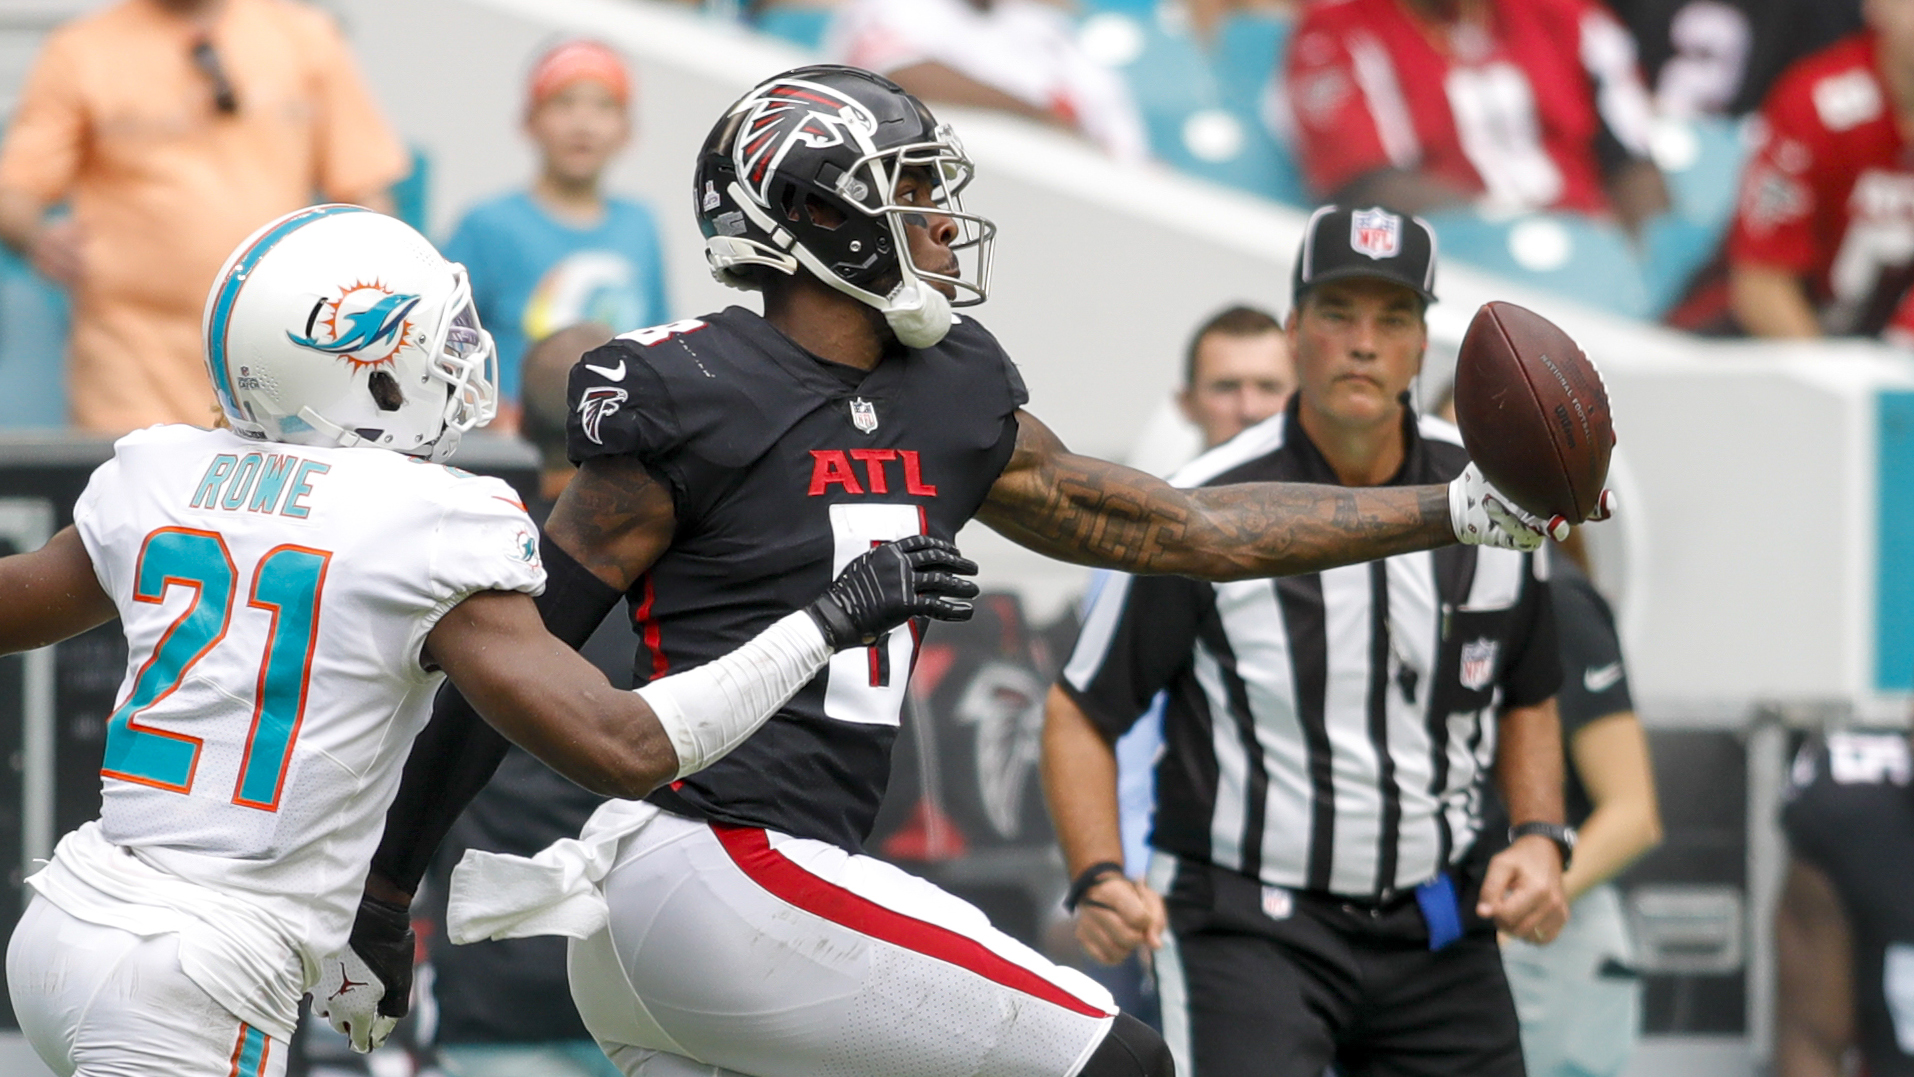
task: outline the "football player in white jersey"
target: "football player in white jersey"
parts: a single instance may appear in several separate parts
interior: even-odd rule
[[[74,508],[74,522],[36,552],[0,560],[0,653],[44,646],[120,616],[130,649],[127,674],[106,731],[102,816],[63,838],[48,866],[27,881],[36,893],[8,947],[8,983],[23,1032],[61,1076],[260,1077],[284,1073],[299,997],[317,984],[316,1009],[347,992],[381,989],[378,973],[346,949],[368,864],[408,751],[447,675],[494,725],[573,780],[610,796],[635,797],[713,760],[748,735],[842,646],[862,646],[913,616],[967,617],[973,566],[934,538],[884,545],[852,564],[820,599],[721,659],[624,693],[544,630],[534,598],[546,585],[536,529],[508,485],[441,465],[463,432],[490,419],[495,405],[491,338],[477,325],[464,272],[403,223],[356,207],[320,206],[283,217],[248,238],[222,269],[205,310],[206,361],[230,430],[160,425],[121,438]]]

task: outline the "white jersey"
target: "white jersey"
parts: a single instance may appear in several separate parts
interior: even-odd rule
[[[315,448],[248,441],[230,432],[175,425],[150,428],[121,438],[74,508],[75,523],[102,585],[119,609],[129,646],[128,668],[107,727],[101,819],[68,836],[33,886],[73,915],[146,933],[180,931],[182,968],[237,1015],[288,1036],[299,996],[316,977],[318,958],[344,946],[374,849],[412,741],[426,722],[442,675],[421,668],[421,645],[441,616],[475,591],[539,592],[544,582],[535,527],[507,484],[377,448]]]

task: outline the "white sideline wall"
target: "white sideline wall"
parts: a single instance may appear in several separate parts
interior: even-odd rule
[[[1625,520],[1590,530],[1602,578],[1620,597],[1639,697],[1650,714],[1716,712],[1737,723],[1751,701],[1820,701],[1894,711],[1871,691],[1874,575],[1874,394],[1878,387],[1914,388],[1914,365],[1881,349],[1859,344],[1794,348],[1702,343],[1604,315],[1449,264],[1439,275],[1444,302],[1430,313],[1438,352],[1450,355],[1476,305],[1493,297],[1525,303],[1563,323],[1602,365],[1613,393],[1621,447],[1614,481],[1625,493]],[[1186,331],[1211,311],[1237,299],[1285,309],[1289,267],[1304,216],[1153,168],[1116,167],[1069,138],[994,115],[951,113],[979,167],[971,204],[1001,224],[993,298],[980,314],[1018,359],[1032,390],[1032,409],[1077,449],[1121,458],[1172,388]],[[561,34],[591,33],[630,55],[640,78],[639,145],[616,165],[614,186],[650,199],[662,217],[674,306],[681,316],[749,298],[714,285],[704,270],[689,198],[689,174],[697,148],[719,111],[755,80],[808,57],[678,7],[627,0],[333,0],[384,103],[406,135],[432,154],[434,223],[442,236],[461,207],[525,179],[532,159],[517,131],[523,76],[535,52]],[[1082,586],[1083,571],[1044,561],[974,528],[963,537],[995,584],[1018,587],[1041,615],[1054,611]]]

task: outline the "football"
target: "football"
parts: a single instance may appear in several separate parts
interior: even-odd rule
[[[1453,394],[1458,424],[1467,452],[1490,482],[1522,508],[1545,519],[1557,515],[1580,524],[1597,508],[1615,441],[1608,398],[1602,378],[1579,346],[1554,323],[1528,309],[1506,302],[1490,302],[1477,311],[1460,347]]]

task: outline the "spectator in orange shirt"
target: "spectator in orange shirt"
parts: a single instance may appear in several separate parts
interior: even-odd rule
[[[408,155],[379,113],[337,27],[323,13],[289,0],[121,0],[55,31],[37,60],[0,153],[0,238],[73,294],[74,310],[68,376],[71,423],[110,436],[162,422],[210,423],[216,406],[199,352],[203,299],[226,255],[256,227],[322,196],[389,210],[388,187],[406,174]],[[72,203],[70,219],[49,221],[46,210],[62,200]]]

